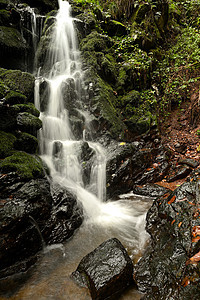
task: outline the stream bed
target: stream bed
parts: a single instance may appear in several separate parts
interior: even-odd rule
[[[144,249],[145,245],[148,241],[148,236],[145,230],[145,215],[152,202],[150,198],[137,196],[132,194],[122,195],[118,201],[125,202],[129,202],[138,221],[136,226],[132,232],[133,236],[124,236],[118,231],[112,228],[106,227],[86,221],[81,226],[70,240],[63,244],[57,244],[45,247],[39,255],[38,262],[25,273],[18,274],[14,276],[1,280],[0,285],[0,300],[10,299],[15,300],[45,300],[49,299],[60,300],[91,300],[90,294],[88,289],[79,287],[70,277],[71,273],[75,271],[81,259],[87,254],[107,239],[114,237],[118,238],[125,247],[134,264],[140,257]],[[118,300],[136,300],[141,299],[141,295],[134,286],[124,292]]]

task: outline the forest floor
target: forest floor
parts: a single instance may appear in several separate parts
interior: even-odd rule
[[[184,102],[178,107],[172,110],[160,127],[161,136],[162,144],[166,147],[170,149],[172,153],[171,161],[173,165],[178,165],[178,161],[181,159],[192,159],[200,163],[200,93],[198,89],[194,88],[191,93],[191,97],[188,101]],[[158,184],[173,190],[185,181],[187,177],[182,179],[169,183],[164,179],[160,182]]]

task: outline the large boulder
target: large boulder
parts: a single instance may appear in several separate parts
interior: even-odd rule
[[[5,96],[11,92],[11,91],[18,92],[26,96],[27,101],[32,102],[33,104],[34,94],[34,90],[35,80],[34,76],[29,73],[20,71],[21,70],[9,70],[1,68],[0,69],[0,82],[4,87],[4,96]]]
[[[135,185],[142,185],[159,181],[165,176],[170,166],[168,153],[162,145],[158,144],[159,140],[155,141],[147,142],[144,141],[128,143],[124,142],[120,142],[109,147],[108,146],[107,165],[107,195],[112,198],[118,195],[132,190]]]
[[[179,187],[173,192],[157,198],[148,212],[147,217],[147,224],[146,228],[151,237],[151,242],[144,255],[136,267],[136,280],[140,290],[145,293],[144,299],[199,299],[200,295],[200,255],[199,251],[200,243],[199,235],[200,237],[199,202],[199,181],[198,176],[194,175],[189,180]],[[196,170],[196,175],[200,171]]]
[[[30,266],[36,262],[38,253],[45,245],[55,243],[60,243],[72,236],[75,230],[81,225],[83,218],[82,210],[78,205],[75,197],[59,186],[50,187],[49,181],[45,178],[36,178],[29,180],[21,178],[14,172],[6,173],[0,177],[0,230],[0,278],[16,273],[26,271]]]
[[[133,282],[133,265],[131,260],[121,242],[115,238],[113,238],[108,240],[103,243],[93,251],[84,257],[81,261],[76,271],[72,275],[73,278],[81,284],[88,287],[90,291],[92,299],[99,300],[108,299],[114,299],[126,288]]]

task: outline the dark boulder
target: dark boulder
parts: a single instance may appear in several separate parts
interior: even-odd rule
[[[108,240],[103,243],[93,251],[84,257],[81,261],[76,271],[71,276],[80,284],[84,286],[88,286],[91,294],[92,299],[99,300],[108,299],[114,299],[126,288],[133,283],[133,265],[131,260],[122,244],[115,238],[113,238]]]
[[[200,273],[199,262],[199,230],[200,226],[199,215],[199,181],[197,177],[193,177],[174,191],[156,199],[147,214],[147,223],[146,228],[151,237],[151,242],[143,257],[139,262],[136,268],[136,281],[140,290],[145,293],[144,299],[194,299],[199,299],[200,293],[199,285],[200,283],[199,277]]]
[[[10,175],[5,175],[1,177],[1,188],[0,225],[1,240],[0,247],[0,278],[16,272],[23,271],[35,261],[32,257],[36,256],[37,252],[42,249],[43,243],[38,225],[38,223],[42,227],[49,216],[51,207],[51,196],[48,181],[44,179],[32,180],[27,184],[11,173]],[[3,185],[6,179],[8,179],[7,186]]]
[[[76,198],[58,185],[51,188],[48,180],[44,178],[33,179],[28,181],[22,179],[15,173],[10,173],[0,176],[0,190],[1,194],[0,201],[0,278],[19,272],[26,271],[37,259],[38,252],[47,244],[62,242],[73,235],[75,230],[81,225],[83,218],[82,210],[77,203]]]
[[[67,239],[71,237],[76,229],[79,228],[83,221],[83,214],[82,205],[78,204],[75,196],[60,185],[58,184],[53,184],[51,187],[51,192],[53,203],[51,214],[49,219],[41,230],[44,239],[47,244],[60,243]]]
[[[157,198],[162,196],[167,193],[171,192],[170,190],[166,188],[153,183],[148,183],[142,186],[136,186],[133,188],[133,192],[136,194],[150,197]]]
[[[151,143],[147,149],[142,147],[149,144],[138,143],[137,148],[135,143],[122,143],[124,142],[118,144],[117,148],[111,150],[111,157],[108,157],[107,168],[107,193],[109,197],[112,197],[132,190],[135,185],[142,185],[159,181],[164,177],[169,168],[169,158],[165,149],[161,146],[156,146]]]
[[[170,170],[168,175],[166,179],[168,181],[166,182],[171,182],[175,181],[179,179],[182,179],[186,177],[191,173],[192,169],[187,165],[179,165],[177,166],[173,166]]]

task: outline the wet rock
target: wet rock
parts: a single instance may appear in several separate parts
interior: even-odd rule
[[[151,183],[140,186],[135,186],[133,189],[133,191],[135,194],[157,198],[164,195],[165,194],[171,192],[169,189],[163,187],[156,184],[149,184]]]
[[[91,148],[87,142],[83,142],[81,145],[81,151],[79,159],[81,163],[82,166],[83,178],[84,185],[88,185],[90,183],[90,179],[91,169],[94,159],[95,151]]]
[[[38,253],[45,244],[49,244],[61,242],[72,236],[75,230],[81,225],[83,218],[82,208],[77,205],[76,198],[58,185],[51,188],[48,180],[44,178],[33,179],[28,181],[21,178],[15,173],[10,173],[0,176],[0,229],[0,278],[19,272],[26,271],[30,266],[36,262]]]
[[[75,196],[60,185],[58,184],[53,184],[51,187],[51,192],[52,198],[54,205],[53,204],[51,215],[48,221],[42,229],[42,233],[45,241],[47,244],[58,243],[62,242],[67,239],[71,237],[76,229],[79,228],[83,221],[83,214],[82,205],[78,204]]]
[[[181,159],[177,162],[180,164],[186,165],[190,167],[195,168],[199,166],[199,162],[193,159]]]
[[[151,243],[136,268],[136,281],[141,291],[145,293],[144,299],[189,299],[188,296],[193,291],[192,299],[198,299],[200,294],[199,291],[199,264],[193,264],[193,258],[195,254],[199,252],[199,239],[193,237],[197,237],[196,226],[200,226],[198,209],[199,203],[199,180],[194,176],[190,180],[179,187],[173,192],[165,195],[156,199],[147,214],[147,224],[146,228],[151,237]]]
[[[188,176],[192,170],[191,168],[186,165],[182,165],[171,169],[168,175],[166,180],[168,181],[166,182],[172,182],[177,180],[180,179],[184,178]]]
[[[184,154],[186,151],[187,147],[187,143],[183,143],[179,144],[181,143],[177,143],[174,145],[177,152]]]
[[[131,260],[122,244],[115,238],[108,240],[103,243],[93,251],[84,257],[81,261],[77,269],[72,275],[72,276],[80,285],[87,286],[90,291],[92,299],[99,300],[108,299],[114,299],[126,288],[133,283],[133,265]]]
[[[0,277],[3,277],[17,271],[18,272],[24,269],[25,264],[30,265],[28,261],[34,257],[38,251],[42,249],[42,242],[40,234],[36,224],[44,225],[45,221],[49,216],[51,204],[51,197],[47,180],[43,179],[33,180],[27,183],[21,181],[16,177],[11,174],[9,175],[10,181],[10,188],[5,186],[1,190],[3,197],[1,195],[0,206],[0,231],[1,235],[0,252]],[[35,223],[34,225],[31,218],[34,218]],[[1,178],[1,185],[4,180],[4,178]],[[16,262],[19,268],[16,270]],[[12,194],[9,194],[8,191],[12,191]]]
[[[135,185],[143,185],[147,183],[160,181],[164,177],[167,172],[169,168],[169,158],[165,150],[162,146],[154,147],[152,144],[152,148],[141,148],[137,149],[134,143],[128,143],[121,146],[119,145],[121,151],[113,151],[110,160],[108,156],[107,169],[107,191],[108,197],[112,197],[118,194],[127,192],[132,190]]]

